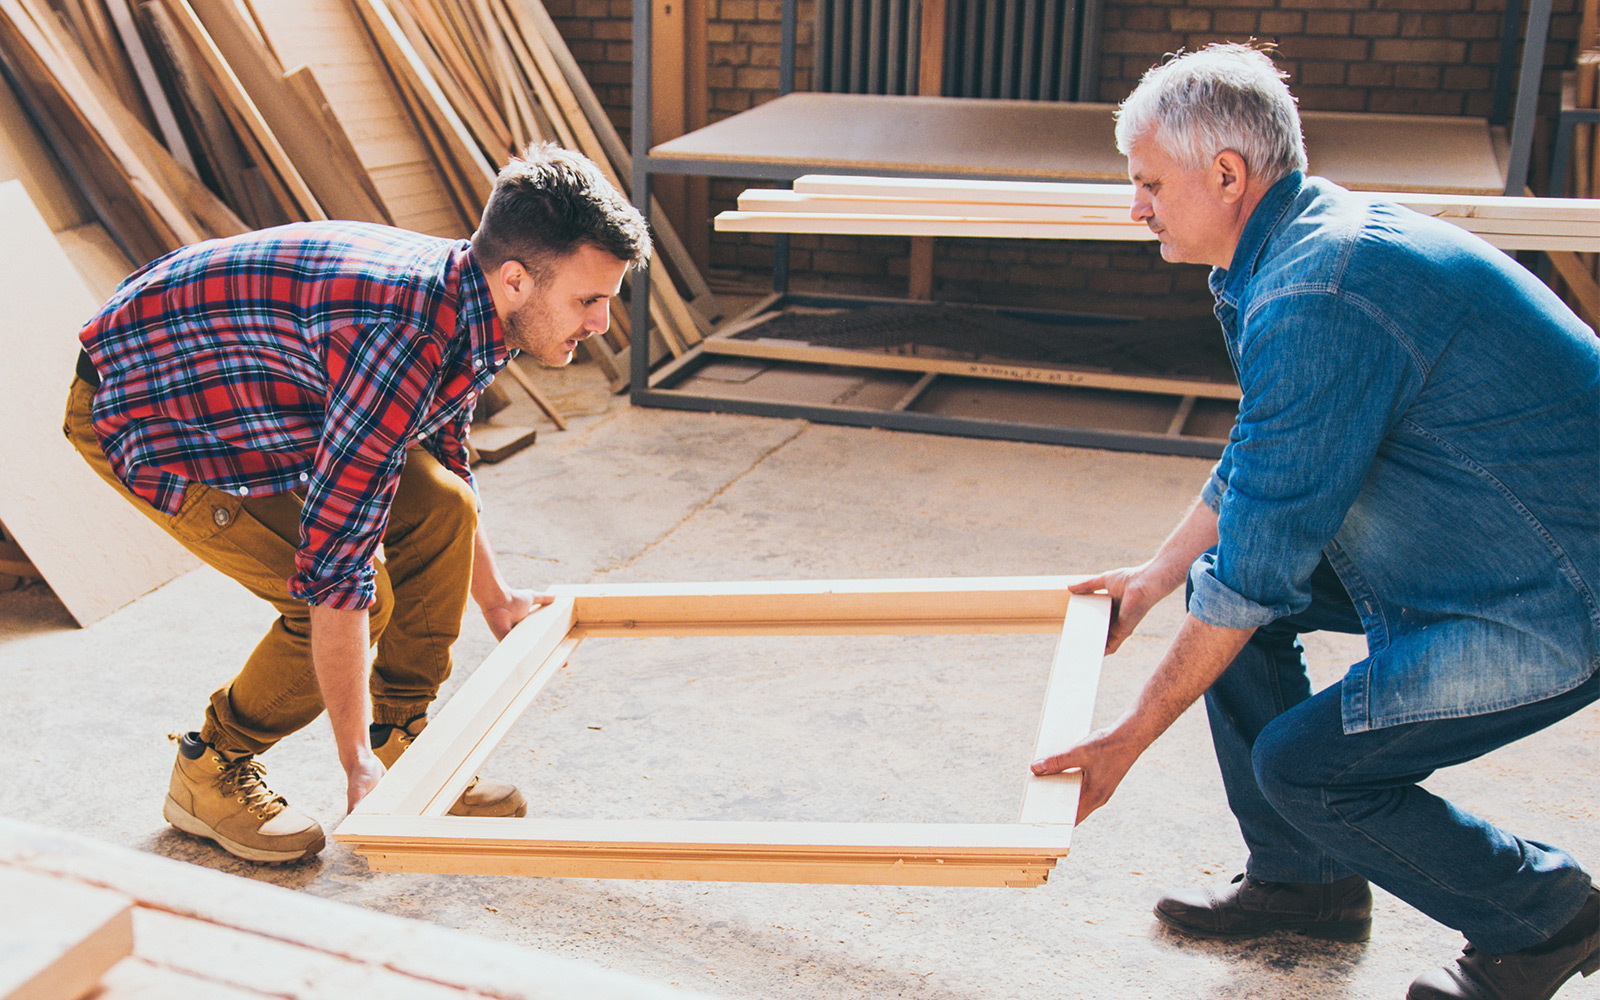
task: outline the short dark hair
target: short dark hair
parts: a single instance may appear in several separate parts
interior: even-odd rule
[[[492,273],[507,261],[517,260],[539,284],[549,280],[556,262],[577,251],[583,244],[591,244],[634,266],[642,265],[651,256],[652,244],[646,220],[588,158],[548,142],[534,143],[500,171],[471,243],[484,273]]]

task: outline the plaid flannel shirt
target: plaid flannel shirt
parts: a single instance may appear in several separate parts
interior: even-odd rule
[[[373,563],[408,448],[420,443],[477,491],[468,467],[466,443],[473,402],[509,359],[485,280],[466,241],[435,238],[375,225],[345,222],[297,224],[181,248],[133,273],[79,335],[103,383],[93,404],[93,427],[112,468],[133,493],[170,515],[179,512],[187,482],[200,482],[242,497],[303,489],[305,501],[291,594],[310,603],[345,609],[369,607],[375,598]]]

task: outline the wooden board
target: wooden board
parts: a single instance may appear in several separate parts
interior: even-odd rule
[[[54,155],[45,145],[18,102],[10,86],[0,86],[0,182],[20,180],[32,201],[44,216],[52,230],[57,231],[81,225],[93,218],[82,197],[66,180]]]
[[[1126,179],[1126,160],[1117,151],[1114,138],[1114,105],[871,95],[793,93],[652,148],[651,155],[667,159],[785,164],[809,171],[832,167],[866,171],[1117,181]],[[1435,116],[1305,112],[1302,117],[1311,171],[1356,189],[1500,193],[1504,184],[1488,125],[1483,120]]]
[[[881,235],[1104,240],[1149,240],[1155,238],[1146,225],[1131,218],[1132,187],[1091,184],[808,176],[797,179],[794,191],[753,189],[739,195],[739,211],[721,213],[714,222],[719,231]],[[1371,193],[1372,198],[1395,203],[1466,229],[1497,247],[1509,250],[1600,251],[1600,201],[1581,199],[1428,194],[1398,191]]]
[[[0,184],[0,230],[8,235],[0,244],[0,295],[6,303],[6,319],[0,330],[6,364],[0,366],[0,419],[9,432],[0,437],[0,467],[7,470],[6,488],[0,491],[0,520],[79,624],[87,625],[199,564],[192,557],[98,478],[61,434],[62,415],[79,345],[75,334],[98,306],[18,181]]]
[[[132,902],[132,953],[100,978],[93,1000],[321,1000],[378,997],[415,1000],[705,1000],[710,998],[529,948],[332,901],[281,887],[0,817],[0,876],[17,871],[45,884],[26,899],[78,889],[115,894]],[[3,881],[0,896],[8,904],[0,915],[0,953],[14,941],[5,918],[32,915]]]
[[[0,865],[0,899],[8,901],[0,910],[0,996],[4,1000],[77,1000],[93,991],[104,973],[133,951],[132,901],[124,895],[66,880],[55,879]]]
[[[1052,632],[1061,636],[1052,666],[1040,739],[1056,747],[1087,733],[1110,614],[1109,597],[1070,595],[1069,576],[965,579],[853,580],[568,586],[549,588],[556,600],[520,624],[472,674],[380,784],[339,827],[333,837],[364,855],[375,870],[573,877],[1025,887],[1040,884],[1069,849],[1077,805],[1078,775],[1029,778],[1021,821],[1009,824],[748,822],[449,817],[446,809],[546,683],[588,636],[827,635]]]
[[[476,219],[464,217],[374,46],[357,12],[347,0],[256,0],[250,7],[282,64],[289,70],[304,64],[313,70],[335,116],[345,130],[383,200],[383,206],[398,227],[434,235],[462,238],[474,230]]]

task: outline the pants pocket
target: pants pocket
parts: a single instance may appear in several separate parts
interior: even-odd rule
[[[186,543],[201,543],[216,536],[236,522],[241,512],[242,499],[199,483],[191,482],[186,488],[180,511],[169,521],[169,530],[176,538]]]

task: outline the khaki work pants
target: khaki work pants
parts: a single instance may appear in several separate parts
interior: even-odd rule
[[[303,497],[295,492],[243,498],[192,481],[186,488],[179,513],[170,517],[134,495],[116,478],[92,430],[90,410],[94,389],[81,379],[73,379],[63,432],[100,477],[195,555],[273,606],[280,614],[236,677],[212,695],[200,737],[225,753],[259,753],[316,718],[324,709],[310,654],[308,604],[289,595],[286,581],[293,575]],[[375,561],[377,597],[369,612],[371,636],[377,651],[370,681],[374,722],[401,725],[425,711],[451,670],[450,648],[459,633],[469,589],[477,515],[475,499],[468,485],[420,447],[409,450],[382,540],[382,556]]]

